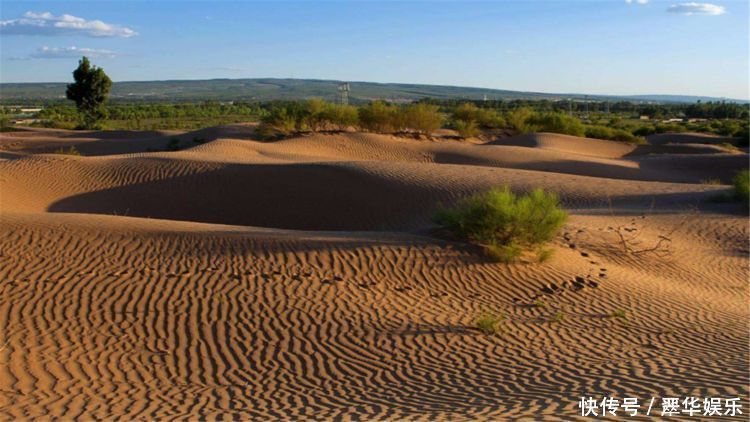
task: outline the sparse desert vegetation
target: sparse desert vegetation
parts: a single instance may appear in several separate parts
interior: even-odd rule
[[[77,149],[75,146],[71,146],[67,148],[61,147],[57,149],[52,153],[60,155],[65,155],[80,156],[81,154]]]
[[[610,313],[609,316],[610,318],[614,318],[626,321],[627,319],[627,313],[624,309],[618,308]]]
[[[504,314],[500,313],[485,311],[478,316],[475,321],[475,326],[478,330],[487,335],[492,335],[497,333],[501,329],[501,325],[507,318]]]
[[[642,105],[627,103],[608,104],[610,112],[602,112],[603,104],[597,101],[590,105],[598,111],[582,114],[579,104],[569,111],[567,102],[533,101],[525,100],[475,102],[426,99],[407,105],[390,103],[382,100],[366,101],[351,105],[335,104],[319,97],[303,101],[267,101],[220,103],[212,102],[168,104],[106,104],[101,106],[99,126],[110,129],[194,129],[238,122],[260,122],[259,136],[266,139],[283,137],[302,132],[339,131],[351,128],[377,133],[411,132],[425,134],[433,133],[440,128],[454,129],[461,138],[476,138],[491,139],[517,134],[548,132],[645,145],[647,136],[669,133],[699,133],[727,137],[717,142],[729,150],[748,145],[748,105],[708,103],[697,105]],[[42,127],[73,128],[80,123],[80,115],[73,107],[54,104],[44,108],[34,116],[38,120],[34,124]],[[679,116],[685,120],[663,122],[660,118]],[[650,113],[650,120],[641,120],[637,117],[643,113]]]
[[[522,253],[551,240],[566,221],[567,213],[560,207],[557,195],[536,188],[527,194],[516,195],[508,187],[495,189],[469,197],[458,202],[454,207],[439,210],[435,217],[436,221],[455,235],[481,246],[489,256],[501,262],[511,262],[520,257]]]

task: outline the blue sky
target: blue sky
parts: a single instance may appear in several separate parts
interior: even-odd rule
[[[318,2],[129,1],[49,2],[3,0],[0,12],[0,82],[68,81],[80,55],[87,54],[116,81],[256,77],[305,78],[457,85],[528,91],[627,95],[632,94],[686,94],[749,99],[749,61],[748,4],[747,0],[699,2],[672,0],[526,1]]]

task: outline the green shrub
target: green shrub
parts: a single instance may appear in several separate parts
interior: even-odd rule
[[[536,189],[526,195],[518,196],[505,187],[474,195],[458,202],[453,208],[439,210],[436,216],[436,221],[455,235],[482,246],[489,255],[499,261],[510,262],[516,259],[525,251],[551,240],[567,219],[567,213],[559,207],[558,197],[553,193],[547,193],[540,189]]]
[[[77,150],[75,146],[71,146],[67,149],[61,147],[54,151],[54,154],[67,155],[77,156],[81,156],[81,153]]]
[[[608,315],[611,318],[616,318],[624,320],[627,320],[627,312],[623,309],[616,309]]]
[[[585,132],[584,126],[579,119],[562,113],[548,112],[550,113],[535,114],[526,120],[526,126],[536,132],[548,132],[564,134],[575,136],[584,136]]]
[[[645,138],[633,135],[632,133],[625,130],[619,129],[613,129],[613,137],[609,139],[613,140],[637,144],[645,144],[646,142]]]
[[[418,133],[428,135],[441,127],[444,120],[443,116],[440,114],[438,106],[422,103],[414,103],[405,107],[403,111],[402,118],[403,128],[414,131]]]
[[[497,111],[488,109],[478,109],[476,116],[476,120],[480,127],[490,129],[499,129],[504,127],[508,124],[503,117]]]
[[[9,117],[7,116],[0,116],[0,132],[2,132],[9,131],[13,129],[13,123]]]
[[[505,127],[506,123],[502,116],[495,110],[479,108],[472,103],[461,103],[453,111],[451,117],[452,122],[451,126],[458,131],[461,138],[466,138],[476,136],[481,132],[480,128],[495,129]]]
[[[375,101],[359,109],[359,121],[362,128],[370,132],[385,133],[392,133],[400,128],[398,113],[398,108],[381,101]]]
[[[477,114],[479,110],[477,106],[472,103],[461,103],[453,110],[452,117],[453,120],[466,122],[473,121],[477,121]]]
[[[736,131],[732,136],[739,138],[737,142],[737,146],[741,147],[745,147],[750,146],[750,126],[746,121],[745,124]]]
[[[526,122],[537,114],[530,108],[523,107],[511,111],[507,113],[506,118],[507,124],[513,129],[522,134],[532,132],[535,130]]]
[[[748,205],[750,201],[750,171],[746,170],[742,170],[733,178],[734,192],[736,197],[746,205]]]
[[[454,122],[461,121],[465,123],[471,122],[475,122],[478,127],[492,129],[501,128],[506,126],[505,120],[497,111],[490,109],[479,108],[472,103],[462,103],[455,108],[451,117]]]
[[[734,121],[726,121],[721,124],[719,128],[717,128],[716,133],[723,136],[732,136],[741,129],[740,125]]]
[[[658,134],[671,132],[678,133],[684,132],[688,129],[684,125],[673,123],[666,124],[657,124],[655,128],[655,133],[659,133]]]
[[[458,133],[460,137],[464,138],[468,138],[477,136],[480,132],[476,122],[472,120],[467,121],[461,120],[456,120],[453,124],[453,126]]]
[[[550,320],[552,322],[558,322],[556,323],[562,322],[565,318],[565,313],[561,311],[556,311],[558,312],[555,312]]]
[[[478,316],[475,322],[475,327],[479,330],[485,334],[490,335],[494,334],[498,331],[500,327],[500,323],[506,319],[505,315],[501,314],[497,314],[488,312],[484,312]]]
[[[587,125],[585,128],[585,136],[589,138],[602,139],[612,139],[614,133],[612,129],[604,126],[597,126]]]
[[[304,101],[303,111],[300,115],[300,120],[299,124],[295,121],[295,127],[301,129],[305,128],[314,131],[319,131],[325,126],[325,113],[328,103],[321,99],[317,98],[314,98]]]
[[[627,131],[620,129],[610,128],[605,126],[595,125],[585,125],[585,136],[590,138],[619,141],[640,144],[645,143],[645,139],[638,137]]]
[[[324,128],[335,130],[344,130],[348,127],[358,125],[358,111],[356,107],[348,105],[335,104],[327,103],[320,116],[320,121],[322,121]]]
[[[262,137],[287,136],[295,132],[300,125],[298,114],[286,107],[282,106],[273,108],[269,113],[269,114],[263,117],[259,126],[256,132]]]
[[[654,134],[656,133],[656,127],[652,125],[646,125],[639,127],[632,131],[632,134],[639,137],[642,137]]]
[[[554,250],[545,248],[540,248],[537,252],[537,259],[539,263],[544,263],[550,260],[554,254]]]

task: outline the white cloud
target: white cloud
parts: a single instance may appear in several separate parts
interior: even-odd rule
[[[115,58],[117,54],[109,50],[86,48],[81,48],[73,46],[69,47],[49,47],[45,46],[38,49],[33,53],[27,56],[15,57],[9,58],[12,60],[50,59],[68,59],[73,58],[78,59],[84,56],[91,58]]]
[[[29,56],[30,58],[47,59],[55,59],[78,58],[85,56],[92,58],[115,58],[115,53],[109,50],[85,48],[79,48],[74,46],[61,48],[44,46]]]
[[[132,29],[119,25],[105,23],[99,20],[89,20],[66,14],[56,16],[48,12],[38,13],[28,11],[24,14],[22,18],[0,21],[0,34],[7,35],[43,35],[47,36],[68,35],[80,35],[92,37],[131,37],[138,34]]]
[[[625,0],[626,3],[631,4],[636,3],[634,4],[644,5],[648,3],[650,1],[648,0]]]
[[[673,4],[667,10],[667,12],[688,15],[721,15],[727,12],[726,11],[725,7],[709,3],[702,3],[691,2],[687,3]]]

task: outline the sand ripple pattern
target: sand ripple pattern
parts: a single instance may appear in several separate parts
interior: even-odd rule
[[[4,214],[0,262],[0,324],[4,346],[0,354],[0,415],[5,419],[44,417],[152,419],[156,418],[265,419],[361,417],[371,419],[532,417],[576,414],[576,398],[584,394],[685,395],[747,396],[748,360],[746,258],[706,243],[708,252],[676,257],[654,271],[654,263],[637,264],[596,257],[611,272],[600,288],[544,298],[550,308],[532,307],[531,300],[545,283],[562,283],[589,267],[588,259],[560,243],[554,265],[497,265],[484,262],[469,251],[416,236],[303,233],[100,216]],[[472,329],[472,319],[484,308],[508,314],[502,333],[487,337]],[[731,223],[709,220],[683,237],[688,242],[744,227],[739,218]],[[598,228],[606,227],[607,219],[573,219],[571,231],[585,224],[594,234],[579,236],[580,244],[597,251]],[[628,324],[604,316],[618,307],[632,311]],[[549,321],[555,309],[567,313],[564,322]],[[711,262],[696,262],[703,255]]]

